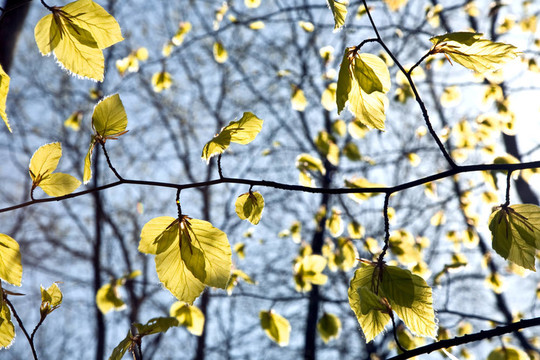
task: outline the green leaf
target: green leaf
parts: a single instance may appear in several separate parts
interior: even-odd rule
[[[334,32],[340,29],[344,24],[346,19],[347,13],[347,7],[348,3],[346,2],[340,2],[333,0],[327,0],[327,4],[332,12],[334,19],[335,24],[334,28]]]
[[[15,337],[15,329],[13,324],[11,320],[11,315],[10,310],[6,302],[3,301],[2,297],[0,297],[0,348],[8,348],[12,343]]]
[[[272,310],[268,311],[261,311],[259,314],[260,319],[260,323],[262,328],[270,339],[275,342],[280,346],[286,346],[289,344],[289,340],[291,328],[288,320],[280,315],[276,313]]]
[[[237,199],[235,205],[235,210],[240,219],[244,220],[247,219],[251,224],[257,225],[261,218],[264,207],[264,199],[262,195],[258,192],[250,192],[240,195]]]
[[[319,320],[317,324],[317,329],[321,337],[325,343],[328,343],[330,340],[339,338],[340,333],[341,329],[341,323],[340,319],[336,315],[325,312]]]
[[[114,348],[109,360],[120,360],[124,357],[125,353],[129,350],[134,343],[133,335],[132,335],[131,331],[128,331],[128,333],[124,339]]]
[[[507,207],[502,206],[492,213],[489,220],[489,228],[492,233],[492,244],[493,248],[498,254],[520,266],[530,270],[535,271],[535,258],[536,250],[540,249],[540,207],[530,204],[518,204]]]
[[[389,91],[391,85],[389,72],[385,62],[376,55],[364,53],[358,54],[356,48],[352,47],[346,49],[340,67],[337,86],[336,98],[338,114],[343,110],[347,102],[350,112],[363,124],[369,127],[384,130],[385,112],[385,107],[387,102],[387,98],[385,94]]]
[[[242,144],[247,144],[254,140],[262,128],[263,121],[250,112],[245,112],[240,120],[236,121],[232,121],[225,127],[221,131],[215,138],[205,144],[202,154],[202,158],[208,163],[211,157],[223,153],[229,146],[231,142]]]
[[[52,14],[47,15],[40,20],[34,30],[36,42],[40,51],[44,55],[54,54],[61,65],[71,72],[77,75],[99,81],[103,81],[104,65],[103,49],[123,40],[120,28],[115,19],[100,6],[90,0],[79,0],[60,7],[52,7]]]
[[[180,326],[184,326],[188,331],[194,335],[199,336],[202,334],[204,327],[205,317],[201,310],[197,307],[183,302],[175,302],[170,309],[170,316],[175,317],[178,321]]]
[[[323,175],[327,172],[326,171],[321,160],[312,156],[304,153],[299,155],[296,159],[296,165],[297,169],[301,172],[311,171],[314,172],[318,172]]]
[[[312,287],[312,284],[323,285],[327,282],[328,277],[322,273],[327,264],[327,259],[320,255],[307,255],[298,259],[294,266],[294,278],[297,291],[302,292],[310,291]]]
[[[120,297],[118,291],[118,287],[115,281],[111,282],[104,285],[97,291],[96,296],[96,302],[97,306],[102,313],[106,314],[112,310],[120,311],[126,308],[124,301]]]
[[[9,131],[12,132],[11,126],[10,126],[6,112],[6,105],[7,97],[9,89],[10,79],[9,75],[4,71],[0,64],[0,116],[3,120]]]
[[[407,307],[411,307],[415,298],[414,293],[415,287],[413,281],[411,272],[407,270],[394,266],[385,266],[380,280],[380,289],[383,295],[394,303]]]
[[[150,320],[144,325],[140,324],[134,324],[138,331],[141,336],[146,336],[148,335],[167,332],[171,327],[175,327],[179,325],[178,320],[174,317],[157,317],[159,318],[154,318]]]
[[[30,161],[29,168],[30,175],[33,181],[32,190],[40,186],[44,192],[49,195],[55,197],[66,195],[71,193],[81,185],[80,181],[70,175],[61,173],[53,173],[57,166],[62,154],[61,144],[57,142],[44,145],[39,148],[33,155]]]
[[[482,34],[469,32],[456,32],[433,37],[429,40],[434,44],[430,54],[443,53],[451,58],[451,59],[465,67],[480,73],[496,70],[511,60],[517,57],[519,53],[516,47],[508,44],[496,42],[481,38]]]
[[[500,347],[494,350],[488,355],[487,360],[528,360],[531,358],[525,352],[519,349],[507,346],[503,347]]]
[[[53,283],[49,288],[45,289],[41,285],[41,298],[42,300],[40,310],[42,317],[47,315],[58,308],[62,302],[63,298],[63,294],[57,284],[58,283]]]
[[[14,239],[9,236],[4,234],[0,234],[0,279],[1,279],[15,286],[21,286],[22,278],[22,272],[21,255],[18,243]],[[1,287],[0,290],[0,301],[2,300],[1,293]]]

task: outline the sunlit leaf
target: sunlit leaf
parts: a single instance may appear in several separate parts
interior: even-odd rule
[[[29,167],[29,172],[33,182],[32,190],[39,186],[49,196],[56,197],[66,195],[71,193],[80,186],[81,182],[69,174],[57,173],[53,173],[57,166],[62,154],[61,143],[51,143],[42,146],[34,153],[31,159]]]
[[[47,315],[59,307],[63,299],[63,295],[60,289],[57,284],[58,283],[54,283],[46,289],[41,286],[41,295],[42,303],[41,301],[40,311],[43,317]]]
[[[218,42],[215,42],[213,46],[213,52],[214,58],[217,63],[221,64],[226,62],[228,58],[228,54],[222,43]]]
[[[236,121],[231,121],[227,126],[222,129],[220,133],[207,143],[204,146],[202,154],[202,158],[208,163],[211,157],[223,153],[229,146],[231,142],[242,144],[247,144],[254,140],[262,128],[263,121],[250,112],[245,112],[240,120]]]
[[[340,333],[341,329],[341,323],[340,319],[336,315],[325,312],[319,320],[317,324],[317,329],[321,337],[325,343],[328,343],[330,340],[339,338]]]
[[[64,122],[64,126],[70,128],[75,131],[79,131],[81,122],[83,117],[83,113],[80,111],[74,111]]]
[[[347,13],[347,8],[348,2],[344,1],[343,2],[339,2],[335,0],[327,0],[327,4],[332,12],[332,14],[334,18],[334,24],[335,22],[334,31],[335,31],[339,30],[344,24],[346,19]]]
[[[260,30],[264,28],[265,26],[264,22],[259,20],[260,21],[255,21],[250,23],[249,26],[252,30]]]
[[[344,229],[344,225],[343,220],[341,216],[341,211],[335,208],[333,208],[330,215],[327,220],[326,225],[329,231],[331,236],[336,237],[340,236],[342,233]]]
[[[489,221],[489,228],[492,234],[492,244],[493,248],[498,254],[520,266],[530,270],[535,271],[535,258],[536,250],[540,249],[540,207],[530,204],[518,204],[507,207],[503,205],[491,214]]]
[[[8,348],[12,343],[15,337],[15,329],[13,324],[11,320],[11,313],[9,308],[6,302],[0,300],[0,348]]]
[[[247,283],[253,285],[257,283],[248,275],[244,272],[238,269],[234,269],[231,274],[229,281],[226,288],[228,294],[231,295],[233,290],[237,285],[240,279]]]
[[[4,71],[0,64],[0,116],[3,120],[9,131],[12,132],[11,126],[10,126],[6,112],[6,102],[9,89],[10,79],[9,75]]]
[[[157,317],[159,318],[154,318],[150,320],[144,325],[136,323],[134,325],[137,329],[140,335],[145,336],[160,333],[164,333],[170,329],[171,327],[175,327],[179,325],[178,320],[174,317]]]
[[[430,40],[434,45],[431,51],[432,54],[443,53],[447,55],[454,61],[469,69],[482,73],[495,70],[499,68],[519,55],[516,46],[503,43],[495,42],[481,38],[482,34],[469,32],[456,32],[433,37]]]
[[[384,188],[387,186],[380,184],[370,182],[366,179],[357,177],[358,178],[352,178],[348,180],[345,180],[345,186],[349,188],[371,188],[375,187],[380,188]],[[362,201],[379,194],[380,193],[371,192],[369,193],[355,193],[349,194],[349,197],[358,202]]]
[[[256,8],[260,6],[261,2],[261,0],[244,0],[244,3],[246,7],[251,8]]]
[[[294,278],[297,291],[302,292],[310,291],[312,287],[312,284],[318,285],[322,285],[326,283],[328,277],[321,272],[325,269],[327,263],[327,259],[320,255],[306,255],[299,259],[294,266]]]
[[[192,26],[190,22],[181,22],[177,31],[177,32],[171,40],[174,45],[176,46],[180,46],[183,42],[186,34],[190,32],[192,28]]]
[[[115,284],[107,283],[102,286],[96,293],[96,302],[97,306],[102,313],[107,314],[110,310],[120,311],[126,308],[124,301],[120,297],[118,291],[118,286]]]
[[[178,320],[179,326],[184,326],[188,331],[194,335],[199,336],[202,334],[204,328],[205,318],[204,313],[197,307],[180,301],[173,304],[170,309],[170,316],[174,317]]]
[[[500,347],[490,352],[486,360],[528,360],[531,358],[524,351],[513,347],[505,346],[504,347]]]
[[[165,71],[160,71],[162,72],[156,72],[152,77],[151,81],[153,88],[154,91],[158,93],[168,89],[172,86],[172,82],[173,83],[171,74]]]
[[[297,111],[304,111],[308,104],[307,100],[302,89],[301,89],[295,85],[292,85],[292,89],[291,102],[292,108]]]
[[[269,338],[280,346],[286,346],[289,344],[289,340],[291,328],[288,320],[280,315],[276,313],[272,310],[268,311],[261,311],[259,314],[261,326]]]
[[[235,210],[240,219],[244,220],[247,219],[251,224],[257,225],[261,218],[264,207],[264,200],[262,195],[258,192],[250,192],[240,195],[237,199],[235,205]]]
[[[4,234],[0,234],[0,279],[16,286],[21,286],[22,276],[22,272],[21,255],[18,243],[14,239],[9,236]],[[0,293],[0,304],[2,298]],[[1,287],[0,292],[1,294]]]
[[[321,96],[321,103],[325,110],[329,111],[333,111],[336,107],[336,97],[337,83],[333,82],[328,85],[328,86],[323,92]]]
[[[313,32],[314,30],[314,25],[312,22],[306,21],[299,21],[298,23],[299,25],[304,31],[309,32]]]
[[[407,4],[408,0],[385,0],[383,1],[387,4],[391,11],[396,11]]]

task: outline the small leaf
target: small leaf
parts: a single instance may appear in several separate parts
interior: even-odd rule
[[[385,0],[383,1],[387,4],[391,11],[396,11],[407,4],[408,0]]]
[[[41,297],[42,301],[41,303],[40,310],[42,317],[46,316],[59,307],[63,299],[63,295],[60,289],[57,284],[58,283],[53,283],[49,288],[45,289],[41,286]]]
[[[231,274],[229,281],[226,288],[228,295],[231,295],[233,290],[237,285],[240,279],[241,279],[247,283],[253,285],[257,283],[248,275],[244,272],[238,269],[234,269]]]
[[[226,62],[228,58],[228,54],[222,43],[218,42],[215,42],[213,48],[213,52],[214,58],[217,63],[221,64]]]
[[[349,188],[371,188],[375,187],[380,188],[384,188],[387,186],[380,184],[374,183],[370,183],[367,179],[363,178],[353,178],[345,181],[345,186]],[[369,199],[369,198],[377,195],[381,193],[369,192],[371,193],[355,193],[349,194],[349,197],[358,202]]]
[[[519,55],[517,48],[512,45],[496,42],[481,38],[482,34],[469,32],[456,32],[433,37],[429,40],[434,44],[430,54],[444,53],[456,62],[467,68],[480,73],[496,70]]]
[[[335,0],[327,0],[327,4],[331,11],[334,18],[335,25],[334,28],[334,32],[340,29],[344,24],[346,19],[347,13],[347,7],[348,3],[346,2],[339,2]]]
[[[171,74],[167,72],[163,71],[155,73],[152,77],[151,81],[153,88],[153,90],[158,93],[168,89],[172,86],[173,82]]]
[[[314,172],[318,172],[323,175],[327,172],[326,171],[323,165],[321,160],[310,155],[305,153],[299,155],[296,159],[296,168],[302,172],[310,171]]]
[[[327,281],[328,277],[322,273],[327,264],[327,259],[320,255],[306,255],[297,260],[294,266],[294,278],[296,286],[296,290],[300,292],[306,292],[312,290],[312,284],[319,285],[324,285]]]
[[[6,348],[10,347],[15,337],[15,329],[13,324],[11,320],[11,313],[9,307],[5,301],[0,297],[0,348]]]
[[[12,132],[8,119],[6,112],[6,102],[9,89],[10,79],[9,75],[4,71],[0,64],[0,116],[3,120],[9,131]]]
[[[184,326],[192,334],[197,336],[201,336],[204,328],[205,317],[201,310],[197,307],[183,302],[175,302],[170,309],[170,316],[175,317],[178,321],[180,326]]]
[[[291,328],[288,320],[280,315],[276,313],[272,310],[268,311],[261,311],[259,314],[261,326],[269,338],[280,346],[286,346],[289,344],[289,340]]]
[[[107,283],[98,290],[96,294],[96,302],[97,306],[102,313],[106,314],[112,310],[118,311],[125,310],[126,306],[123,300],[119,297],[118,290],[118,286],[115,284]]]
[[[531,358],[525,352],[519,349],[507,346],[503,346],[505,347],[500,347],[490,352],[486,360],[528,360]]]
[[[340,319],[336,315],[328,313],[324,313],[322,317],[319,320],[317,324],[317,329],[321,337],[325,343],[328,343],[330,340],[339,338],[340,333],[341,329],[341,323]]]
[[[258,192],[250,192],[240,195],[237,199],[235,205],[235,210],[240,219],[244,220],[247,219],[251,224],[257,225],[261,218],[264,207],[264,199],[262,195]]]
[[[304,94],[303,90],[295,85],[292,85],[291,105],[294,110],[302,112],[305,110],[308,104],[307,100]]]
[[[144,325],[138,323],[134,324],[138,331],[141,336],[146,336],[148,335],[167,332],[171,327],[175,327],[179,325],[178,320],[174,317],[157,317],[159,318],[154,318],[150,320]]]
[[[231,121],[227,126],[222,129],[220,133],[206,144],[203,149],[202,158],[208,163],[211,157],[223,153],[229,146],[231,142],[245,145],[253,141],[261,130],[262,129],[263,121],[250,112],[245,112],[240,120],[236,121]]]
[[[1,279],[15,286],[21,286],[22,276],[22,271],[21,256],[18,243],[14,239],[9,236],[4,234],[0,234],[0,279]],[[0,304],[2,302],[1,289],[0,287]]]

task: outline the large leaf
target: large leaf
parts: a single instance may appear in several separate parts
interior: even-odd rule
[[[5,72],[0,63],[0,116],[3,120],[9,131],[12,132],[8,119],[6,112],[6,102],[9,89],[10,79],[9,75]]]
[[[259,314],[260,319],[260,323],[262,328],[270,339],[275,342],[280,346],[288,346],[291,328],[288,320],[280,315],[276,313],[272,310],[268,311],[261,311]]]
[[[385,266],[379,283],[380,289],[382,294],[394,303],[400,305],[407,307],[411,307],[415,298],[415,284],[414,286],[412,275],[410,271],[394,266]]]
[[[15,337],[15,331],[14,326],[11,320],[11,313],[9,308],[6,302],[0,297],[0,348],[8,348],[12,343]]]
[[[348,5],[347,1],[339,2],[335,0],[327,0],[327,4],[332,12],[334,19],[335,24],[334,28],[334,32],[340,29],[344,24],[346,19],[347,13],[347,5]]]
[[[22,276],[22,271],[21,256],[18,243],[14,239],[9,236],[4,234],[0,234],[0,279],[1,279],[13,285],[21,286]]]
[[[261,218],[264,207],[264,199],[262,195],[258,192],[250,192],[242,194],[238,197],[235,203],[235,210],[240,219],[244,220],[247,219],[251,224],[257,225]]]
[[[199,336],[202,334],[204,328],[205,318],[204,314],[198,307],[182,302],[175,302],[170,309],[170,316],[175,317],[178,321],[180,326],[184,326],[188,331],[194,335]]]
[[[465,67],[480,73],[496,70],[511,60],[517,57],[519,53],[514,45],[496,42],[481,38],[482,34],[469,32],[456,32],[433,37],[430,40],[434,45],[431,51],[432,54],[441,53],[448,55],[451,59]]]
[[[50,14],[42,18],[37,24],[34,30],[36,42],[40,51],[44,55],[54,54],[61,65],[71,72],[77,75],[99,81],[103,81],[104,69],[104,58],[102,49],[123,40],[119,26],[115,19],[102,8],[91,0],[79,0],[62,7],[53,7]]]
[[[67,174],[59,173],[53,173],[57,166],[62,154],[61,143],[51,143],[42,146],[34,153],[30,161],[29,168],[29,172],[33,182],[32,186],[32,190],[39,186],[47,194],[56,197],[72,193],[76,189],[80,186],[81,182],[72,176]]]
[[[489,228],[492,233],[492,244],[493,248],[498,254],[520,266],[530,270],[535,271],[535,258],[536,250],[540,249],[540,207],[530,204],[518,204],[510,206],[501,206],[491,214],[489,222]]]
[[[203,149],[202,158],[208,163],[211,157],[223,153],[229,146],[231,142],[242,144],[247,144],[254,140],[262,128],[263,121],[250,112],[245,112],[240,120],[236,121],[231,121],[227,126],[222,129],[220,133],[206,144]]]

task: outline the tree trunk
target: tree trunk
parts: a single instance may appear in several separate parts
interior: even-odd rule
[[[0,63],[6,73],[9,73],[16,47],[16,44],[32,1],[24,0],[6,0],[3,6],[2,16],[0,18]]]

